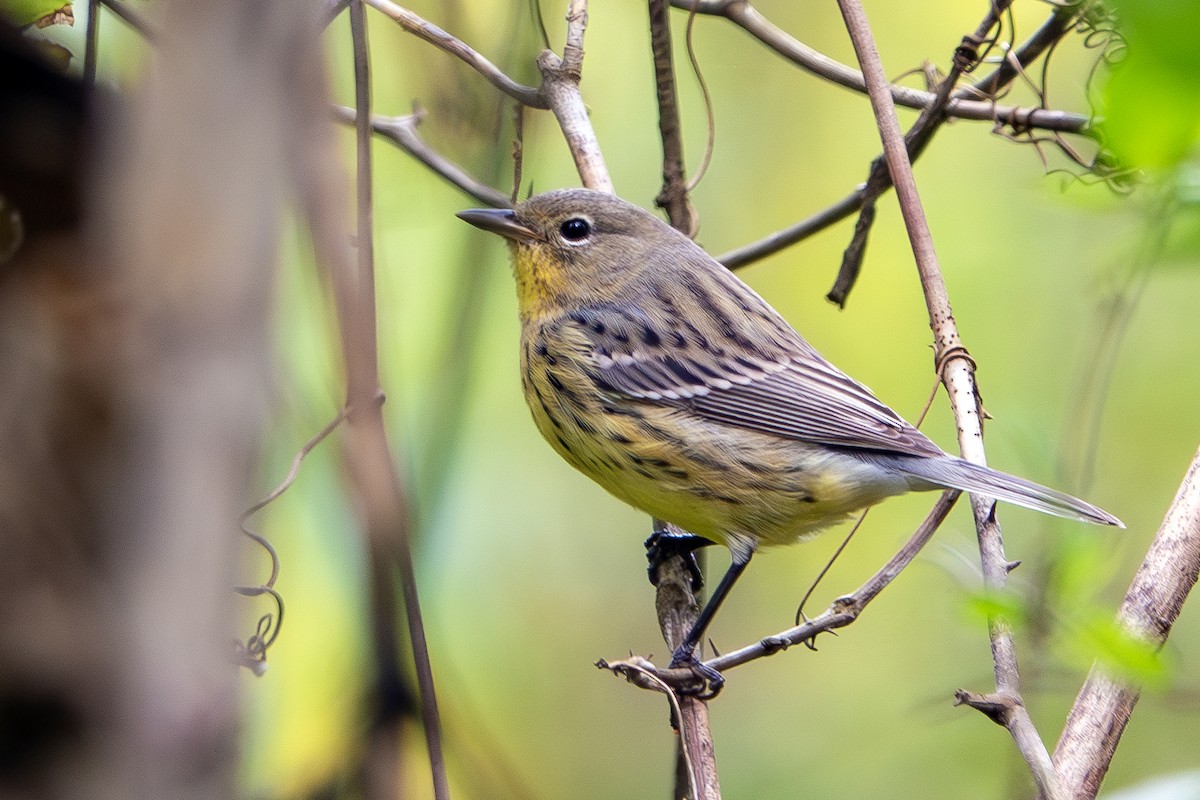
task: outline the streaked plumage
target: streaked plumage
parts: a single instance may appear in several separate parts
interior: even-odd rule
[[[1049,513],[1101,524],[1121,525],[1115,517],[1083,501],[1033,483],[949,456],[857,382],[824,359],[762,298],[683,235],[636,206],[606,194],[573,188],[535,196],[510,211],[476,210],[459,215],[471,223],[506,236],[511,244],[522,328],[521,363],[526,397],[540,432],[566,460],[622,500],[699,535],[728,545],[742,566],[759,545],[787,544],[815,533],[893,494],[946,487],[972,491]]]

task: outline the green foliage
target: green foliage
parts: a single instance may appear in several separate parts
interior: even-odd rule
[[[63,0],[0,0],[0,13],[15,25],[22,26],[33,24],[50,16],[62,9],[70,10],[72,4]]]
[[[964,607],[969,616],[981,623],[985,623],[992,619],[1000,619],[1014,627],[1025,627],[1030,617],[1025,598],[1015,593],[1007,592],[978,592],[967,597]]]
[[[1127,57],[1116,66],[1106,87],[1103,129],[1107,143],[1122,161],[1132,166],[1162,169],[1173,167],[1188,156],[1200,136],[1200,103],[1195,102],[1200,93],[1200,49],[1196,42],[1196,31],[1200,29],[1200,5],[1192,0],[1114,0],[1111,4],[1119,19],[1119,25],[1128,45]]]
[[[1135,635],[1113,618],[1111,610],[1098,608],[1070,632],[1065,641],[1071,653],[1079,657],[1081,667],[1097,661],[1112,674],[1136,684],[1157,688],[1164,688],[1170,675],[1168,665],[1156,645]]]

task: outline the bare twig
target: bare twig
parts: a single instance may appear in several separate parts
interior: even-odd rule
[[[113,13],[136,31],[151,44],[156,44],[161,38],[159,33],[152,24],[148,22],[142,14],[134,10],[120,0],[101,0],[102,5],[110,9]]]
[[[649,0],[649,18],[659,118],[659,127],[663,150],[663,187],[655,202],[666,211],[672,226],[691,237],[695,236],[698,226],[696,212],[689,199],[683,151],[678,104],[672,55],[668,0]]]
[[[720,789],[713,741],[706,699],[693,692],[678,695],[680,737],[678,742],[675,798],[682,800],[685,783],[696,788],[690,800],[720,800]],[[655,605],[659,625],[668,648],[673,652],[678,648],[694,624],[699,612],[699,603],[694,590],[692,574],[682,556],[674,556],[659,563],[652,578],[656,588]],[[696,680],[694,673],[679,669],[674,686],[692,686]],[[683,530],[656,520],[654,528],[676,535],[687,535]],[[685,771],[686,780],[680,779]]]
[[[697,13],[725,17],[780,55],[808,72],[855,91],[866,92],[866,86],[862,73],[825,55],[794,38],[773,24],[746,0],[703,0],[698,4]],[[1016,106],[997,106],[991,102],[956,97],[945,109],[950,117],[984,121],[1020,121],[1029,127],[1078,133],[1088,128],[1089,118],[1083,115],[1048,109],[1022,109]],[[916,109],[927,108],[937,102],[935,93],[888,83],[887,88],[896,104]],[[671,0],[673,6],[683,9],[692,9],[692,0]],[[1068,6],[1072,10],[1077,13],[1077,6]]]
[[[1117,622],[1128,633],[1155,649],[1162,648],[1200,572],[1200,452],[1197,452],[1155,537],[1125,596],[1117,615]],[[1090,800],[1096,796],[1126,725],[1139,698],[1140,688],[1109,673],[1097,664],[1092,669],[1071,710],[1054,753],[1054,761],[1065,797],[1075,800]]]
[[[925,519],[899,551],[866,582],[851,594],[836,599],[825,612],[787,630],[764,638],[753,644],[708,660],[704,665],[722,673],[736,667],[764,657],[771,656],[796,644],[809,643],[818,635],[853,623],[869,603],[877,597],[915,558],[947,517],[961,493],[957,491],[946,491],[939,498]],[[685,635],[691,623],[685,615],[676,619],[676,608],[688,608],[687,598],[691,597],[690,574],[681,567],[677,574],[660,572],[660,578],[668,578],[682,601],[659,605],[660,623],[666,631],[676,632],[679,638]],[[654,674],[675,687],[693,684],[697,678],[692,671],[681,669],[655,669]],[[693,619],[697,609],[693,600],[690,607]]]
[[[420,161],[444,179],[478,201],[492,207],[510,207],[512,202],[503,193],[475,179],[462,168],[432,148],[421,139],[416,130],[426,115],[425,109],[416,108],[412,114],[401,116],[371,115],[370,125],[373,131]],[[350,125],[355,125],[356,115],[353,109],[335,105],[333,112],[336,119]]]
[[[993,0],[983,20],[972,35],[964,36],[960,45],[956,48],[949,72],[938,85],[934,102],[922,110],[914,124],[903,137],[910,161],[919,157],[943,123],[947,120],[946,109],[953,89],[962,75],[975,67],[979,58],[978,49],[998,22],[1002,13],[1013,0]],[[846,300],[858,277],[866,250],[867,239],[874,222],[876,201],[891,184],[886,159],[880,155],[872,162],[864,190],[860,214],[850,243],[846,249],[834,285],[826,298],[843,308]]]
[[[658,691],[666,695],[671,706],[673,718],[682,720],[684,716],[680,698],[669,684],[658,677],[652,663],[635,655],[627,659],[610,663],[602,659],[596,662],[595,666],[621,676],[631,683],[642,688]],[[679,755],[682,777],[681,785],[677,785],[675,797],[681,800],[696,800],[707,796],[696,782],[696,772],[687,747],[680,746]],[[715,781],[715,771],[712,776]]]
[[[350,418],[350,424],[376,406],[371,402],[379,393],[378,376],[378,354],[376,344],[376,309],[374,294],[373,183],[371,141],[371,97],[368,47],[365,11],[362,0],[348,0],[351,25],[356,112],[356,227],[355,250],[357,257],[357,292],[353,296],[360,307],[354,310],[360,315],[348,329],[356,334],[350,343],[357,346],[353,353],[347,353],[347,406],[353,413]]]
[[[512,145],[512,159],[513,163],[512,186],[511,194],[507,199],[510,205],[514,205],[518,200],[522,180],[524,161],[524,125],[525,115],[523,106],[517,103],[514,107],[514,137]]]
[[[372,553],[374,594],[388,607],[392,606],[389,563],[398,569],[419,692],[434,795],[439,800],[448,800],[449,795],[438,706],[417,589],[410,542],[409,516],[386,436],[380,405],[372,401],[380,394],[379,384],[373,251],[373,217],[369,61],[365,14],[362,0],[349,1],[354,54],[357,161],[357,270],[338,269],[334,276],[347,376],[347,406],[350,410],[347,456],[363,512]],[[383,630],[377,640],[378,655],[386,665],[396,658],[391,630]],[[399,670],[388,666],[384,671],[387,675],[397,674]]]
[[[587,22],[587,0],[571,0],[567,18],[568,25],[564,53],[561,58],[550,50],[544,50],[536,61],[542,76],[541,94],[548,102],[559,124],[584,186],[591,189],[611,193],[615,191],[579,89],[582,71],[583,37]]]
[[[655,203],[665,210],[671,226],[693,238],[698,230],[698,216],[690,200],[684,160],[671,42],[668,0],[649,0],[649,20],[660,132],[663,151],[663,187]],[[678,699],[680,735],[677,741],[675,798],[688,798],[687,789],[691,788],[690,800],[720,800],[720,788],[707,702],[703,696],[688,693]],[[664,640],[673,653],[680,645],[698,617],[699,604],[691,574],[683,557],[676,555],[658,566],[653,582],[656,588],[656,610]],[[653,523],[656,531],[667,524],[656,519]]]
[[[85,53],[83,75],[84,84],[89,87],[95,86],[96,67],[98,56],[98,34],[101,0],[87,0],[87,20],[85,36]]]
[[[974,96],[993,96],[1020,74],[1016,66],[1031,63],[1042,55],[1068,32],[1080,12],[1079,6],[1063,6],[1055,8],[1048,20],[1004,61],[999,68],[972,85],[960,88],[953,93],[943,110],[947,116],[962,116],[954,111],[962,108],[963,98]],[[719,256],[718,260],[732,270],[768,256],[819,232],[860,210],[868,185],[863,184],[850,194],[823,210],[786,228]],[[1062,113],[987,103],[993,110],[996,131],[1006,126],[1025,132],[1032,128],[1033,112],[1038,111],[1041,120],[1054,119],[1066,120]],[[1068,125],[1048,127],[1078,133],[1086,131],[1088,118],[1081,115],[1067,115],[1074,120]],[[700,5],[700,13],[725,15],[723,8],[737,4],[721,0]],[[916,107],[923,108],[937,104],[937,93],[916,92],[929,97]],[[816,62],[830,61],[821,54],[811,51]],[[912,150],[912,158],[919,156],[921,148]],[[895,98],[903,104],[906,94]],[[806,46],[796,42],[796,46],[809,50]],[[891,187],[889,178],[884,188]],[[681,0],[672,0],[678,6]],[[1055,115],[1046,119],[1046,113]],[[858,73],[845,66],[852,73]]]
[[[807,619],[804,609],[819,585],[843,553],[862,525],[870,509],[868,508],[861,512],[849,531],[817,574],[799,601],[795,614],[795,624],[799,625],[801,621]]]
[[[691,67],[704,103],[706,119],[707,136],[704,153],[686,187],[693,192],[706,173],[711,163],[715,147],[715,112],[712,96],[702,70],[696,53],[694,36],[696,13],[689,12],[685,32],[685,47]]]
[[[934,334],[936,362],[948,391],[959,433],[960,448],[964,457],[977,463],[987,463],[982,436],[980,405],[974,375],[974,364],[959,337],[935,251],[897,119],[891,92],[867,19],[858,0],[838,0],[867,84],[868,92],[918,268]],[[997,692],[1017,701],[1005,724],[1027,763],[1042,795],[1050,800],[1060,797],[1052,762],[1021,700],[1018,664],[1011,630],[1005,620],[992,616],[989,625]],[[1003,589],[1008,572],[999,525],[994,517],[994,501],[972,496],[985,584],[989,592]]]
[[[865,185],[861,185],[856,190],[832,205],[803,220],[754,242],[721,255],[716,259],[732,271],[780,251],[829,227],[850,216],[860,209],[865,191]]]
[[[387,0],[363,0],[366,4],[380,11],[400,24],[406,31],[456,57],[466,63],[501,91],[528,106],[545,109],[549,107],[549,100],[538,89],[518,83],[506,75],[493,63],[460,40],[405,8]]]
[[[865,583],[851,594],[836,599],[825,612],[781,633],[766,637],[754,644],[706,661],[705,665],[722,672],[765,656],[772,655],[793,645],[809,642],[821,633],[844,627],[855,621],[864,608],[888,586],[908,566],[937,530],[953,507],[960,494],[956,491],[947,491],[941,495],[925,519],[902,548]]]

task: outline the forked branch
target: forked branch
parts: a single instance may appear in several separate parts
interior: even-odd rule
[[[886,76],[867,18],[858,0],[838,0],[867,84],[868,92],[922,284],[934,337],[936,366],[948,393],[959,433],[960,449],[964,458],[982,464],[986,463],[981,424],[981,406],[974,373],[974,364],[959,336],[927,221],[920,200]],[[1020,679],[1012,632],[1005,620],[993,616],[988,623],[998,693],[1014,701],[1012,712],[1005,717],[1005,724],[1029,767],[1043,797],[1052,800],[1060,797],[1055,774],[1048,754],[1020,697]],[[999,525],[995,519],[995,502],[972,496],[986,589],[993,592],[1004,588],[1008,571]]]

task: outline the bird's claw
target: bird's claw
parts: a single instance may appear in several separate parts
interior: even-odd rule
[[[655,530],[645,542],[648,565],[647,572],[652,585],[658,586],[658,568],[672,557],[677,556],[683,560],[690,577],[692,592],[699,592],[704,586],[703,574],[696,559],[695,550],[714,543],[710,540],[689,534],[682,535],[663,530]]]
[[[684,687],[679,690],[683,693],[693,695],[705,700],[714,699],[724,686],[725,678],[719,671],[705,664],[696,657],[694,649],[680,646],[675,652],[669,665],[669,669],[688,669],[698,680],[700,688]]]

